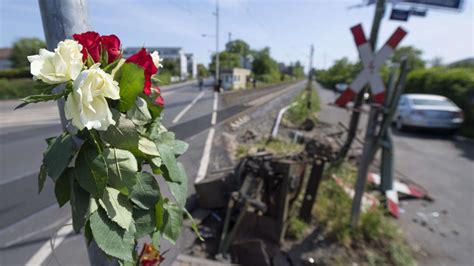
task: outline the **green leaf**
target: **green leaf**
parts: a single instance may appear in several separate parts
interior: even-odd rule
[[[147,138],[143,137],[140,137],[139,140],[138,147],[141,152],[148,155],[156,156],[160,156],[160,153],[157,148],[157,145],[152,141]]]
[[[138,164],[136,159],[134,155],[130,152],[126,150],[119,149],[113,148],[104,150],[104,155],[106,158],[109,177],[108,181],[110,186],[117,189],[123,193],[127,195],[129,194],[128,187],[132,187],[136,181],[136,174],[138,170]]]
[[[132,212],[132,204],[128,200],[128,198],[117,190],[109,187],[107,187],[103,196],[99,201],[100,205],[105,209],[108,216],[111,220],[115,222],[121,227],[127,231],[130,227],[131,223],[133,223]]]
[[[193,230],[197,236],[201,241],[204,241],[203,237],[202,237],[194,220],[191,214],[184,208],[183,209],[188,219],[190,219],[191,223],[191,226]]]
[[[88,220],[85,225],[84,230],[84,235],[86,239],[86,245],[89,246],[93,238],[92,229],[91,231],[90,225],[90,221]]]
[[[171,193],[175,199],[178,205],[182,208],[186,205],[188,186],[187,182],[175,183],[177,182],[171,182],[167,181],[167,183]],[[178,161],[178,167],[180,174],[180,176],[184,176],[187,180],[185,169],[184,166],[180,163]]]
[[[127,115],[136,125],[141,126],[148,124],[151,121],[152,117],[147,107],[147,104],[145,100],[138,96],[135,102],[135,103],[131,109],[127,111]]]
[[[130,190],[130,199],[138,206],[143,209],[148,209],[153,208],[160,197],[160,190],[157,182],[154,176],[146,172],[141,173],[136,173],[136,182],[134,186]]]
[[[40,170],[38,176],[38,192],[39,194],[42,190],[43,189],[47,174],[46,171],[44,164],[42,164],[40,168]]]
[[[71,189],[70,184],[69,171],[72,171],[67,169],[59,178],[56,182],[55,185],[55,193],[57,201],[60,207],[61,207],[70,200]]]
[[[184,154],[187,150],[189,146],[188,143],[185,142],[180,140],[175,140],[174,143],[173,147],[175,155],[180,155]]]
[[[74,176],[82,187],[96,198],[102,198],[108,179],[108,171],[106,162],[103,156],[93,147],[91,145],[83,144],[83,145],[76,160],[75,166],[73,172]]]
[[[43,102],[60,99],[61,98],[66,95],[62,91],[61,93],[53,94],[48,94],[30,95],[20,100],[24,103],[22,103],[14,108],[14,110],[16,110],[24,107],[29,104],[34,103]]]
[[[90,218],[90,226],[95,240],[100,249],[106,254],[126,261],[133,261],[133,256],[135,245],[135,241],[133,235],[120,227],[109,219],[104,211],[100,207],[97,212],[93,213]]]
[[[155,215],[154,210],[153,208],[149,210],[144,210],[140,208],[133,208],[133,216],[135,223],[136,229],[135,238],[137,239],[142,237],[153,232],[155,229]]]
[[[167,174],[162,175],[171,181],[176,182],[184,182],[186,178],[182,176],[180,171],[178,167],[177,161],[174,152],[174,133],[170,132],[165,132],[160,135],[156,142],[161,156],[162,161],[167,170]]]
[[[162,133],[167,132],[167,130],[162,123],[161,118],[155,118],[153,122],[149,125],[147,132],[148,137],[152,140],[156,140]]]
[[[71,180],[71,187],[72,185],[71,191],[70,200],[72,215],[73,224],[73,228],[76,233],[79,233],[81,229],[84,225],[86,221],[86,216],[88,212],[90,200],[89,199],[89,194],[79,186],[79,184],[73,180]]]
[[[154,102],[154,98],[149,97],[145,97],[145,99],[148,104],[148,108],[152,117],[155,118],[159,118],[163,109],[163,107],[159,105],[158,105]]]
[[[112,146],[117,148],[131,151],[134,155],[141,155],[141,153],[138,149],[139,134],[137,132],[135,124],[129,119],[128,119],[123,115],[112,109],[113,116],[115,121],[118,121],[115,126],[109,126],[107,130],[99,132],[101,137],[104,141],[108,143]]]
[[[45,167],[47,174],[55,181],[59,178],[68,165],[71,159],[76,151],[75,144],[71,135],[67,133],[63,133],[54,140],[48,148],[44,154],[43,163]]]
[[[174,204],[168,203],[164,204],[163,227],[163,237],[169,241],[174,245],[180,234],[183,223],[183,212],[181,208]]]
[[[121,74],[119,82],[120,92],[120,101],[119,110],[122,112],[126,112],[132,108],[138,95],[143,92],[144,86],[145,77],[143,68],[133,63],[124,63],[121,69]]]
[[[160,168],[162,164],[162,161],[160,157],[152,157],[154,158],[149,158],[148,161],[149,164],[151,169],[154,174],[162,175],[162,172]]]
[[[158,201],[155,205],[155,225],[157,230],[160,231],[161,231],[163,224],[164,214],[164,210],[165,198],[164,200],[161,196]]]
[[[160,231],[155,231],[151,236],[152,240],[152,244],[158,251],[160,248],[160,243],[161,237],[162,239],[161,233]]]

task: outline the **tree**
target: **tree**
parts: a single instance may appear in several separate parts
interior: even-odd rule
[[[297,62],[292,66],[291,71],[291,75],[296,78],[303,78],[305,74],[304,73],[304,69],[302,65],[299,61],[295,61]]]
[[[164,59],[162,63],[163,67],[163,69],[170,73],[172,77],[173,76],[179,76],[181,75],[180,70],[180,64],[179,60],[174,60]]]
[[[270,55],[270,48],[267,47],[259,51],[254,51],[254,59],[252,65],[252,70],[258,80],[265,82],[273,82],[279,79],[280,77],[279,69],[278,64]]]
[[[224,51],[219,53],[219,59],[220,69],[228,69],[238,67],[240,67],[240,58],[239,54],[233,53],[231,53],[227,51]],[[216,54],[213,54],[211,62],[209,65],[209,70],[213,73],[215,73],[216,58]]]
[[[238,39],[235,40],[230,42],[229,41],[226,45],[226,50],[231,53],[240,54],[238,55],[244,56],[248,55],[250,51],[250,48],[248,44],[242,40]]]
[[[402,58],[406,56],[409,61],[409,70],[413,70],[426,67],[425,66],[425,61],[421,58],[422,52],[422,51],[412,46],[403,46],[401,47],[396,49],[391,59],[394,62],[400,63]]]
[[[358,73],[363,68],[360,62],[356,63],[352,63],[345,57],[342,58],[335,61],[333,66],[326,70],[320,70],[316,72],[316,79],[324,86],[330,89],[334,88],[337,83],[343,83],[350,84],[352,80]]]
[[[39,49],[46,48],[45,42],[37,38],[22,38],[18,40],[13,44],[12,52],[10,58],[15,68],[24,67],[29,66],[29,62],[27,56],[31,55],[38,54]]]
[[[204,78],[209,76],[209,72],[206,67],[202,64],[198,64],[197,67],[198,77],[200,78]]]

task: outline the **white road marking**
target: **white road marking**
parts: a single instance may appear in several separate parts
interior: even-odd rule
[[[204,179],[207,173],[209,163],[213,140],[215,132],[215,126],[217,118],[218,97],[218,93],[214,92],[213,110],[212,114],[211,123],[212,126],[209,131],[208,134],[204,148],[203,153],[196,178],[194,183],[198,183]]]
[[[178,122],[184,115],[199,99],[203,97],[205,92],[203,91],[189,104],[173,119],[172,123],[174,124]]]
[[[218,93],[216,92],[214,92],[214,97],[213,108],[213,112],[216,112],[218,107]]]
[[[214,112],[213,111],[211,120],[211,124],[213,127],[216,123],[217,118],[217,114],[218,113]]]
[[[177,92],[175,91],[177,90],[173,90],[171,91],[166,91],[161,93],[162,96],[165,97],[169,96]]]
[[[47,242],[43,244],[39,250],[24,264],[26,265],[40,265],[49,257],[53,250],[52,249],[50,241],[48,240]],[[73,232],[72,225],[70,225],[72,222],[72,218],[65,223],[69,225],[65,225],[58,231],[55,239],[53,239],[54,246],[53,249],[57,248],[66,238],[69,234]]]
[[[213,126],[209,131],[206,141],[205,145],[198,172],[197,176],[194,183],[198,183],[204,179],[207,173],[208,165],[209,165],[210,155],[215,129]]]

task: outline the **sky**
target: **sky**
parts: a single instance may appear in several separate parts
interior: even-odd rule
[[[231,32],[231,39],[243,39],[254,49],[270,47],[272,56],[279,62],[289,63],[299,60],[306,66],[309,62],[310,45],[313,44],[315,49],[313,65],[317,68],[328,68],[335,60],[345,56],[354,61],[359,58],[349,27],[361,23],[369,36],[375,5],[351,8],[365,2],[361,0],[219,0],[220,25],[220,51],[224,48]],[[194,53],[198,63],[209,64],[211,54],[215,51],[215,18],[216,0],[87,0],[90,29],[103,34],[116,34],[121,39],[123,47],[138,46],[180,46],[188,53]],[[465,0],[462,11],[455,11],[440,9],[429,9],[426,17],[411,16],[407,22],[389,20],[392,5],[388,3],[385,16],[382,22],[378,42],[378,48],[383,45],[396,28],[400,26],[409,32],[400,45],[412,45],[422,50],[424,59],[429,60],[439,57],[446,63],[474,56],[474,9],[473,0]],[[39,8],[37,0],[0,0],[0,47],[9,47],[16,40],[23,37],[36,37],[44,39]],[[211,37],[202,37],[204,33]]]

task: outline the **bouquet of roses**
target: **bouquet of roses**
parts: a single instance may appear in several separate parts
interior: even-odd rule
[[[88,242],[94,240],[104,253],[123,262],[137,263],[138,259],[135,251],[138,239],[147,235],[151,236],[153,248],[158,248],[158,242],[161,236],[174,244],[179,235],[184,215],[192,219],[185,207],[187,192],[187,177],[183,166],[176,158],[187,150],[188,144],[175,139],[174,133],[168,131],[162,124],[160,115],[164,102],[158,87],[152,87],[152,78],[161,66],[158,52],[149,53],[143,48],[128,58],[122,58],[121,42],[116,35],[100,36],[96,31],[73,35],[73,40],[60,41],[53,52],[43,49],[36,55],[27,57],[31,64],[31,73],[38,83],[41,94],[25,97],[19,108],[31,103],[63,99],[65,117],[68,121],[67,128],[61,135],[47,139],[48,147],[45,152],[38,179],[40,193],[47,175],[54,181],[56,197],[60,207],[69,202],[71,206],[74,232],[83,232]],[[174,199],[164,197],[160,192],[160,185],[167,186]],[[162,181],[159,185],[152,173],[157,174]],[[150,172],[144,171],[145,166]]]

